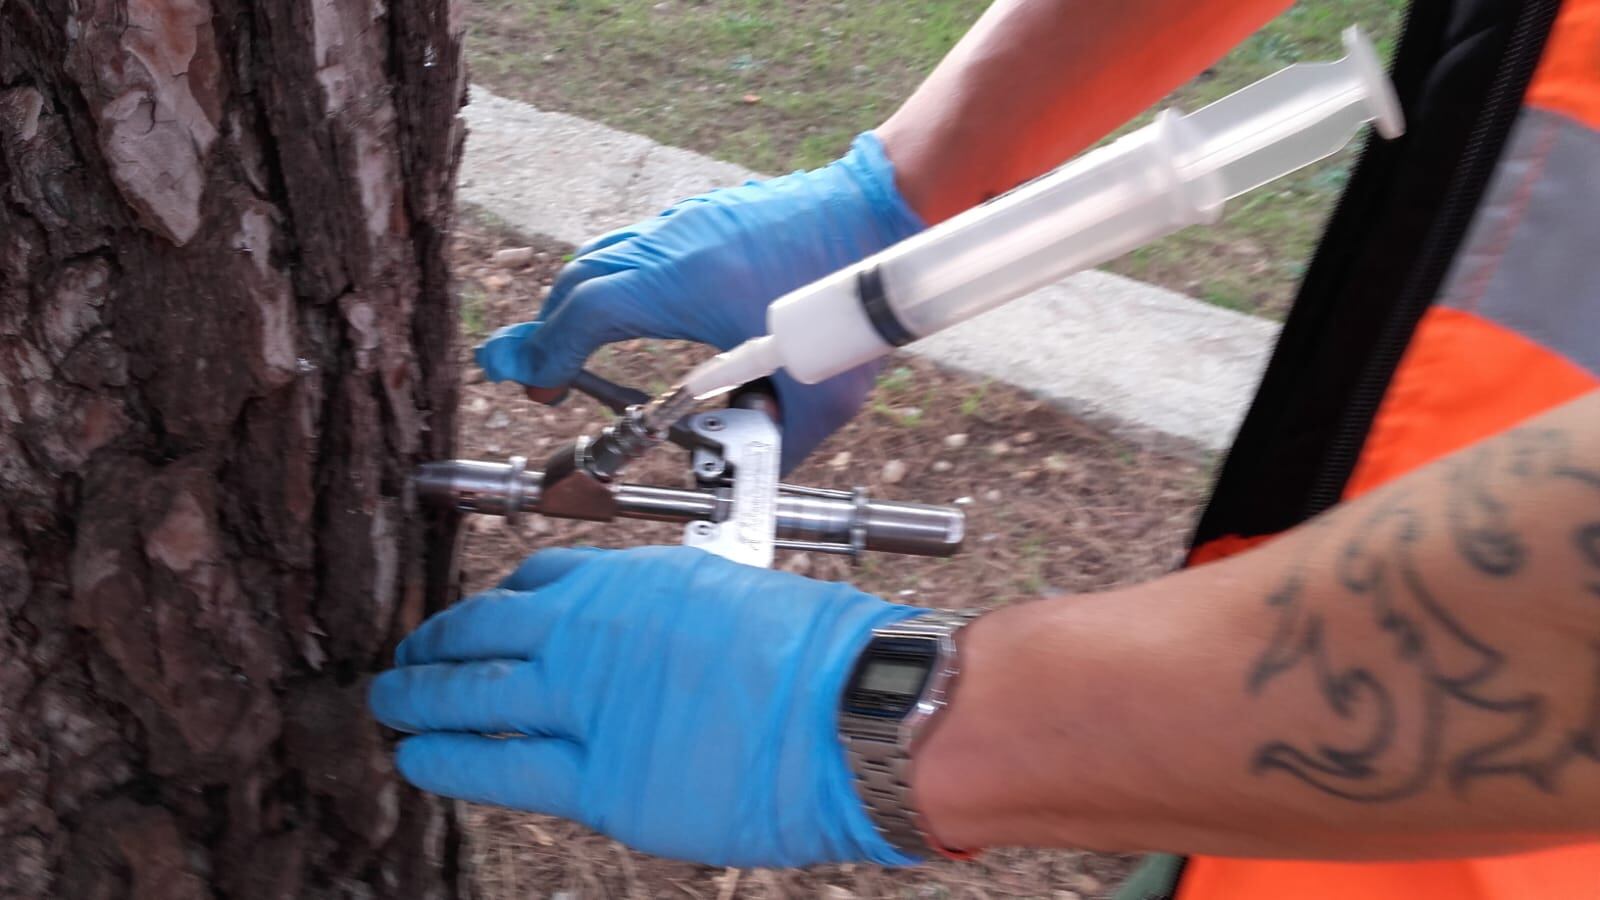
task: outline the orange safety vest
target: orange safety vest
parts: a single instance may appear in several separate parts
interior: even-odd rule
[[[1409,14],[1393,74],[1407,113],[1408,135],[1399,142],[1369,145],[1311,266],[1258,393],[1199,525],[1189,564],[1203,564],[1260,542],[1339,501],[1351,498],[1600,386],[1600,1],[1417,0]],[[1506,900],[1600,900],[1600,843],[1506,856],[1456,861],[1372,864],[1192,858],[1180,870],[1177,900]]]

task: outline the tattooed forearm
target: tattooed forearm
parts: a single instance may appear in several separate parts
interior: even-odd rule
[[[1277,619],[1271,639],[1248,673],[1247,691],[1262,698],[1311,689],[1328,719],[1314,735],[1284,736],[1256,747],[1250,769],[1263,776],[1287,775],[1335,797],[1368,803],[1401,800],[1442,784],[1461,794],[1485,778],[1520,779],[1544,792],[1559,791],[1563,774],[1580,759],[1600,763],[1600,472],[1573,462],[1564,432],[1527,428],[1449,459],[1439,477],[1440,491],[1392,490],[1343,527],[1320,529],[1304,543],[1304,557],[1265,602]],[[1577,652],[1593,652],[1594,678],[1587,683],[1552,685],[1542,675],[1546,661],[1504,630],[1509,604],[1565,603],[1580,595],[1595,601]],[[1528,505],[1528,497],[1572,496],[1582,494],[1579,503],[1566,502],[1558,541]],[[1331,578],[1308,586],[1331,565]],[[1473,595],[1476,607],[1459,600],[1464,593]]]

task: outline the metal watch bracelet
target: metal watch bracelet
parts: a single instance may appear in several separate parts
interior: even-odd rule
[[[919,698],[910,712],[897,720],[850,713],[840,704],[839,730],[858,793],[875,827],[888,843],[910,856],[949,855],[949,851],[929,838],[912,803],[910,783],[911,750],[922,733],[945,706],[959,670],[954,635],[988,609],[936,610],[874,630],[873,637],[938,639],[941,649]]]

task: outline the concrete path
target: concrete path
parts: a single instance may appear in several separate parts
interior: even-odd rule
[[[1168,434],[1210,450],[1224,449],[1238,426],[1276,337],[1276,324],[1215,307],[1167,290],[1108,273],[1087,271],[907,348],[942,364],[1011,383],[1139,439]],[[460,181],[459,199],[500,218],[518,230],[578,245],[596,234],[650,215],[682,197],[761,176],[739,167],[565,114],[545,112],[474,86],[465,113],[470,129]]]

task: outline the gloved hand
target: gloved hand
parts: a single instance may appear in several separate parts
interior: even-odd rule
[[[918,614],[917,608],[890,604],[845,585],[740,565],[696,549],[653,547],[619,551],[554,549],[532,556],[500,586],[432,617],[398,647],[397,668],[380,674],[370,689],[370,705],[383,724],[415,735],[398,744],[398,768],[410,782],[434,793],[572,818],[651,854],[725,866],[798,866],[829,861],[914,862],[879,837],[856,793],[836,728],[837,705],[850,669],[875,627]]]
[[[689,339],[725,350],[765,332],[765,309],[778,297],[919,232],[924,225],[897,192],[892,165],[874,134],[859,135],[847,156],[826,167],[713,192],[679,202],[652,219],[606,234],[583,246],[555,281],[537,321],[502,328],[477,349],[476,359],[490,380],[550,388],[566,385],[600,344],[636,337]],[[872,386],[876,366],[867,365],[815,385],[803,385],[781,371],[775,378],[784,425],[783,470],[792,469],[823,439],[853,415]]]

